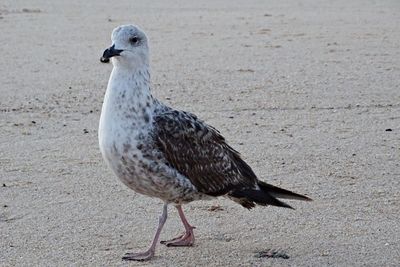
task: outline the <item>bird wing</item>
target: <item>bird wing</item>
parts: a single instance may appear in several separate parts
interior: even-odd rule
[[[257,182],[257,178],[250,166],[241,159],[240,154],[227,144],[224,138],[217,130],[198,119],[195,115],[181,111],[171,110],[155,116],[154,119],[155,138],[157,147],[164,155],[169,165],[188,178],[195,187],[201,192],[209,195],[216,196],[223,195],[234,190],[244,188],[254,188]]]

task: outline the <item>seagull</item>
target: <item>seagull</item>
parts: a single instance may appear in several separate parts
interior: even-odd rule
[[[161,199],[164,204],[155,235],[148,250],[138,253],[128,253],[121,259],[142,261],[151,259],[154,255],[161,231],[167,219],[167,208],[169,204],[175,206],[185,229],[184,234],[167,241],[160,242],[167,246],[192,246],[195,240],[193,227],[187,220],[182,209],[182,205],[196,200],[207,200],[222,196],[226,197],[248,209],[253,208],[257,205],[265,206],[269,205],[288,208],[293,208],[278,198],[310,201],[308,197],[271,185],[259,180],[248,164],[243,160],[238,152],[229,145],[219,131],[191,113],[174,109],[164,104],[153,96],[150,89],[149,42],[145,33],[137,25],[123,25],[114,29],[111,36],[112,46],[105,50],[101,59],[102,62],[112,61],[113,67],[109,80],[102,108],[99,126],[99,146],[105,162],[125,185],[136,192],[147,196]]]

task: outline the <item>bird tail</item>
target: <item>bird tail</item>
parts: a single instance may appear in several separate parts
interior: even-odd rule
[[[236,202],[249,209],[253,208],[255,206],[254,203],[264,206],[270,205],[287,208],[294,209],[294,208],[284,202],[281,201],[277,198],[288,199],[292,199],[305,201],[309,201],[313,200],[306,196],[292,192],[291,191],[274,186],[258,180],[259,189],[244,189],[232,192],[230,195],[230,197],[234,198]]]

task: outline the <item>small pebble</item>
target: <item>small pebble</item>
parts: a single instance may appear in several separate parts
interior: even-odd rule
[[[240,69],[237,71],[242,72],[256,72],[252,69]]]
[[[39,9],[32,9],[28,8],[24,8],[23,7],[22,12],[27,13],[41,13],[41,10]]]
[[[217,205],[212,205],[211,207],[206,210],[211,211],[223,211],[224,210],[221,206]]]
[[[266,250],[264,251],[260,251],[255,254],[255,257],[260,258],[278,258],[289,259],[289,256],[283,251],[276,250],[278,251],[272,250]]]
[[[387,128],[386,130],[385,128],[385,131],[390,132],[393,130],[391,128]]]
[[[86,129],[83,129],[83,132],[86,134],[90,132]]]

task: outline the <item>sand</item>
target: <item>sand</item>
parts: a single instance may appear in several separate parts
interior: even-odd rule
[[[399,1],[227,1],[102,1],[23,1],[3,0],[0,4],[0,39],[2,61],[0,71],[0,266],[400,266],[400,32]],[[190,222],[196,226],[196,245],[191,248],[170,248],[160,245],[153,260],[145,263],[122,262],[123,253],[146,249],[152,238],[162,206],[160,201],[136,194],[118,181],[102,160],[97,143],[97,130],[103,96],[112,66],[98,62],[102,53],[110,44],[110,32],[115,26],[136,22],[147,32],[151,41],[153,90],[156,96],[174,107],[193,112],[217,128],[242,155],[262,180],[308,195],[314,199],[312,203],[290,202],[297,210],[262,207],[249,211],[226,199],[192,203],[184,207]],[[161,238],[171,238],[183,230],[175,210],[170,206],[169,218]],[[290,258],[255,257],[264,250],[279,250]]]

